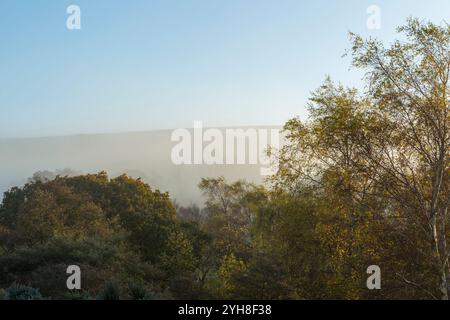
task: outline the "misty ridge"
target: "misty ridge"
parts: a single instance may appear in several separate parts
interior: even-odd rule
[[[265,176],[261,175],[261,162],[250,164],[248,151],[250,146],[249,140],[245,140],[246,156],[246,164],[226,164],[174,164],[171,158],[172,149],[178,144],[170,139],[174,130],[155,130],[138,132],[102,134],[93,134],[31,138],[8,138],[0,139],[0,192],[2,198],[4,192],[15,186],[22,186],[36,174],[49,178],[56,176],[71,176],[106,171],[112,178],[125,173],[134,178],[140,178],[154,188],[164,192],[169,192],[172,199],[181,205],[202,204],[202,199],[198,184],[203,177],[217,177],[222,176],[229,181],[244,180],[259,184],[264,183]],[[235,127],[217,128],[225,136],[226,129],[259,130],[281,130],[281,126]],[[188,130],[194,138],[194,128]],[[203,147],[209,143],[203,142]],[[225,144],[223,148],[225,154]]]

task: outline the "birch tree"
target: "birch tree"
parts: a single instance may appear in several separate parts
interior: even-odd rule
[[[422,257],[432,262],[437,281],[434,288],[423,287],[399,274],[400,279],[427,292],[439,292],[441,299],[448,299],[450,292],[450,274],[448,240],[449,224],[448,209],[450,202],[450,111],[449,107],[450,29],[449,24],[437,25],[409,18],[406,25],[398,28],[399,39],[386,48],[380,41],[373,39],[366,40],[351,33],[353,65],[365,71],[366,91],[361,95],[355,90],[337,86],[328,80],[314,93],[309,107],[311,117],[306,123],[294,118],[285,125],[288,144],[281,149],[279,172],[274,178],[277,185],[294,193],[307,186],[328,194],[337,207],[344,208],[350,221],[356,219],[355,212],[363,210],[374,212],[381,219],[385,218],[402,219],[402,224],[411,230],[417,230],[417,238],[406,240],[412,243],[422,237],[427,238],[430,248]],[[411,232],[405,233],[410,238]]]

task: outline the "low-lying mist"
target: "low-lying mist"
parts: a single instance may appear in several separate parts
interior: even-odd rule
[[[193,165],[175,165],[171,158],[172,148],[178,143],[171,141],[172,130],[142,132],[115,134],[81,135],[73,136],[17,139],[0,139],[0,190],[1,194],[12,187],[22,185],[38,171],[48,171],[63,175],[71,175],[91,173],[105,171],[112,177],[120,175],[125,173],[135,178],[140,178],[152,186],[162,191],[168,191],[173,199],[182,204],[201,203],[201,194],[197,186],[202,177],[212,177],[223,176],[230,181],[244,179],[250,182],[262,183],[265,177],[260,174],[260,164],[234,164],[212,165],[203,164]],[[280,127],[259,127],[255,129],[271,129]]]

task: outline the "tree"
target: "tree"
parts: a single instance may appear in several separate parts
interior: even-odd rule
[[[12,282],[32,284],[41,289],[46,297],[63,298],[67,295],[65,283],[67,265],[78,264],[83,271],[83,288],[94,294],[111,279],[117,280],[122,288],[131,281],[142,283],[151,289],[152,295],[157,296],[168,286],[173,275],[187,274],[193,287],[196,280],[196,270],[202,251],[204,234],[193,225],[187,222],[182,224],[176,219],[175,210],[167,193],[152,190],[150,186],[141,181],[124,175],[110,180],[105,172],[73,177],[61,177],[57,175],[47,179],[33,179],[21,188],[14,188],[7,192],[0,207],[0,285],[7,288]],[[174,294],[178,295],[186,288],[175,288]]]
[[[252,237],[251,231],[255,210],[259,201],[264,201],[264,189],[243,181],[238,181],[233,183],[229,183],[222,177],[218,178],[205,178],[200,182],[199,187],[206,197],[205,209],[206,215],[205,228],[209,233],[214,235],[215,243],[217,249],[221,256],[233,253],[236,257],[245,259],[248,258],[249,252],[251,247]]]
[[[373,104],[371,113],[383,127],[372,126],[367,132],[361,132],[359,152],[367,160],[359,166],[369,173],[374,183],[384,187],[383,197],[392,199],[406,212],[407,216],[422,227],[433,249],[433,260],[440,279],[439,287],[443,299],[449,299],[450,277],[449,252],[447,248],[448,216],[448,208],[450,204],[450,108],[449,104],[450,92],[450,25],[439,26],[414,19],[409,19],[407,25],[397,29],[406,36],[406,42],[397,41],[389,48],[384,48],[382,44],[374,40],[365,41],[358,36],[352,34],[353,46],[353,64],[366,70],[370,96]]]
[[[414,249],[404,243],[415,243],[415,251],[403,264],[391,265],[400,279],[429,296],[434,296],[438,288],[443,299],[448,299],[449,279],[448,251],[447,247],[449,192],[449,178],[450,124],[448,80],[450,64],[449,49],[450,29],[448,25],[440,26],[409,19],[407,25],[398,29],[407,38],[403,42],[397,41],[387,50],[377,40],[365,40],[353,34],[353,65],[366,70],[368,87],[366,94],[361,95],[354,89],[347,89],[328,80],[314,93],[309,106],[311,116],[307,124],[294,118],[285,125],[288,143],[280,152],[280,168],[273,180],[276,186],[293,194],[301,193],[305,188],[327,197],[335,213],[349,223],[335,235],[352,234],[366,223],[377,227],[386,240],[376,249],[379,254],[402,254],[393,248],[396,244]],[[422,269],[417,279],[431,279],[422,283],[406,278],[405,272],[418,255],[422,262],[433,261],[433,265]],[[429,268],[434,269],[434,277],[429,277]],[[424,241],[428,241],[429,247],[423,246]],[[350,245],[349,252],[354,252],[354,248]],[[362,245],[370,239],[362,239]]]

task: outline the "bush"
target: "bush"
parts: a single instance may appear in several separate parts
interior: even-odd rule
[[[12,284],[6,291],[5,299],[8,300],[38,300],[42,299],[42,297],[38,289],[28,286],[17,284]]]
[[[128,287],[129,294],[131,299],[134,300],[145,300],[147,296],[147,290],[143,284],[141,283],[130,283]]]
[[[109,283],[108,283],[100,293],[98,297],[98,300],[120,300],[120,289],[118,285],[115,283],[111,282]]]

